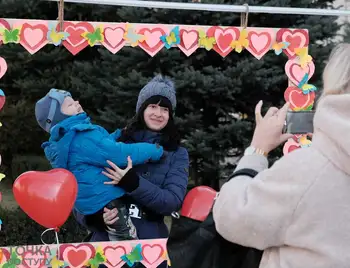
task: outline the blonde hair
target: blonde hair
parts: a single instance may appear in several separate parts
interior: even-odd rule
[[[327,95],[348,94],[350,93],[350,44],[346,43],[343,43],[336,46],[332,51],[327,64],[324,70],[323,75],[323,92],[321,98]]]

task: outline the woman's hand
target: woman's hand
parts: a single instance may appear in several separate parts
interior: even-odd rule
[[[118,210],[115,208],[111,210],[105,207],[104,209],[103,218],[105,224],[107,225],[111,225],[115,223],[119,218],[118,216],[117,218]]]
[[[121,169],[112,162],[108,160],[107,159],[107,163],[113,168],[111,169],[106,167],[107,172],[103,171],[102,172],[102,173],[113,181],[109,182],[104,182],[104,184],[112,184],[117,185],[125,174],[132,168],[132,161],[130,157],[128,157],[128,164],[126,168],[125,169]]]
[[[256,122],[256,126],[253,137],[251,145],[255,148],[261,149],[266,153],[268,153],[290,138],[294,136],[291,134],[284,134],[282,133],[286,118],[287,113],[289,108],[289,103],[287,103],[280,109],[273,107],[269,108],[269,109],[264,117],[261,114],[261,110],[263,102],[261,101],[256,105],[255,112]]]

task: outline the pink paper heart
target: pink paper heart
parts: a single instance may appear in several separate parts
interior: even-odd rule
[[[47,36],[48,31],[47,22],[41,21],[37,21],[39,22],[26,22],[22,25],[21,36],[20,44],[31,54],[33,54],[40,50],[42,48],[48,43]]]
[[[4,76],[7,70],[7,64],[4,58],[0,57],[0,79]]]
[[[153,244],[151,245],[147,244],[142,247],[142,255],[144,259],[143,263],[147,266],[145,267],[156,267],[161,263],[165,260],[162,258],[163,252],[164,254],[164,249],[161,245],[157,244]]]
[[[107,259],[107,262],[104,264],[109,268],[117,268],[121,267],[124,263],[124,261],[120,258],[127,253],[125,248],[121,246],[114,247],[112,246],[108,246],[104,248],[104,253]]]
[[[177,45],[182,52],[187,56],[189,56],[198,49],[199,45],[198,46],[198,41],[199,35],[197,30],[193,29],[188,29],[184,28],[186,29],[180,29],[180,40],[181,38],[180,44]]]
[[[164,43],[162,42],[160,38],[162,35],[166,35],[169,34],[169,30],[166,26],[162,25],[158,25],[156,26],[145,27],[141,26],[139,27],[137,33],[145,36],[145,41],[141,42],[138,43],[139,47],[140,47],[152,57],[156,54],[164,47]]]
[[[264,29],[250,29],[248,33],[249,46],[246,49],[254,56],[258,59],[260,60],[270,49],[272,45],[272,43],[275,37],[275,32],[271,29],[266,29],[268,28]]]
[[[315,70],[315,66],[313,62],[308,63],[308,64],[305,69],[302,68],[299,63],[299,58],[294,58],[296,59],[288,60],[285,66],[285,70],[286,74],[291,82],[297,87],[302,80],[306,73],[307,74],[309,75],[308,79],[312,79],[311,78],[314,74]]]
[[[126,42],[124,39],[125,28],[125,24],[115,25],[111,25],[105,25],[104,28],[104,42],[102,42],[102,45],[108,49],[108,50],[114,54],[115,54],[122,48],[123,48]]]

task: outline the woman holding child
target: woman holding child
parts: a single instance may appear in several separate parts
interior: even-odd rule
[[[109,166],[103,174],[111,180],[106,184],[113,184],[125,190],[127,194],[124,200],[130,207],[130,217],[137,231],[138,239],[155,239],[168,237],[168,230],[163,218],[180,209],[186,192],[188,181],[189,158],[187,150],[180,146],[180,139],[177,128],[174,122],[174,114],[176,106],[176,95],[174,85],[172,81],[161,76],[156,76],[140,91],[136,107],[136,115],[122,132],[118,140],[127,144],[142,143],[158,144],[163,147],[165,153],[160,161],[154,161],[139,165],[132,165],[132,158],[126,169],[119,168],[115,163],[108,161]],[[106,225],[112,225],[118,218],[118,210],[105,208],[103,216]],[[92,232],[90,242],[109,240],[106,232],[94,229],[92,225],[88,227]],[[86,225],[85,217],[75,211],[76,220]],[[167,267],[165,262],[159,267]]]

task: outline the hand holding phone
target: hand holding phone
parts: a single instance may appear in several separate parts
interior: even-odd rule
[[[314,129],[313,128],[313,121],[315,112],[313,111],[288,111],[285,124],[284,133],[295,134],[306,134],[313,133]]]

